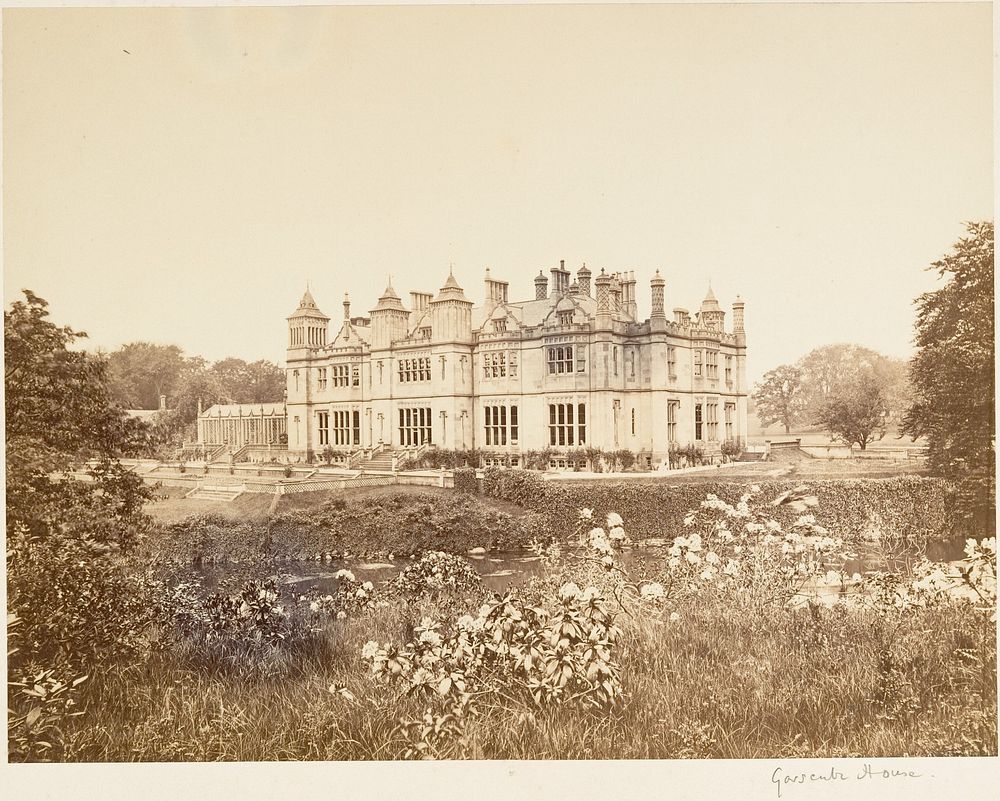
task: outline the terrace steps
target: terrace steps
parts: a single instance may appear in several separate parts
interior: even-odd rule
[[[236,486],[232,487],[201,487],[187,494],[187,498],[191,499],[221,501],[230,502],[242,495],[244,490],[242,486]]]

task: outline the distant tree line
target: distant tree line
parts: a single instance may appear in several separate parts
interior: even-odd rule
[[[820,428],[846,443],[859,445],[862,450],[870,443],[883,437],[891,420],[900,418],[911,401],[906,362],[855,344],[834,344],[815,349],[794,364],[780,365],[766,373],[751,394],[757,415],[763,426],[781,424],[787,434],[794,428]]]
[[[193,438],[199,399],[205,408],[217,403],[272,403],[284,400],[285,372],[274,363],[264,360],[249,362],[236,358],[228,358],[209,364],[204,358],[186,356],[176,345],[161,345],[145,342],[133,342],[105,355],[110,393],[113,400],[125,409],[158,409],[161,395],[166,396],[167,411],[154,417],[154,435],[161,444],[174,443],[186,438]]]

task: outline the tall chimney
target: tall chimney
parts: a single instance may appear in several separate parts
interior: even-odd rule
[[[732,305],[733,313],[733,333],[745,333],[744,324],[744,317],[745,303],[738,295],[737,298]]]
[[[540,269],[539,275],[534,279],[535,289],[535,299],[545,299],[547,295],[548,279],[543,274]]]
[[[583,265],[577,273],[577,278],[581,295],[590,296],[591,288],[591,272],[584,263]]]
[[[665,319],[664,298],[664,291],[665,281],[660,275],[658,269],[650,282],[651,290],[651,307],[652,309],[651,318]]]

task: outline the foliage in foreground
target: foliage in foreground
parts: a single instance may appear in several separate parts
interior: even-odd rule
[[[845,542],[815,522],[816,497],[799,490],[768,499],[752,487],[733,503],[711,496],[688,514],[682,534],[625,562],[622,557],[629,540],[622,518],[612,513],[596,527],[592,509],[579,511],[578,546],[539,545],[553,578],[487,598],[461,558],[431,553],[402,579],[382,586],[365,585],[345,570],[336,593],[289,596],[287,587],[255,581],[209,593],[203,589],[176,595],[166,645],[131,670],[106,670],[83,684],[85,715],[63,720],[62,757],[68,759],[388,759],[408,757],[559,758],[646,758],[958,755],[996,754],[995,541],[970,542],[963,570],[922,563],[914,574],[842,575]],[[820,582],[840,590],[844,601],[827,607],[813,597]],[[796,516],[789,525],[775,519],[782,508]]]
[[[995,425],[994,230],[993,222],[968,223],[968,236],[954,245],[954,252],[930,266],[948,281],[941,289],[923,294],[917,300],[916,342],[918,350],[909,367],[915,398],[905,417],[903,431],[915,437],[928,437],[928,463],[935,473],[966,482],[971,489],[967,494],[966,506],[988,524],[993,526],[995,509]]]

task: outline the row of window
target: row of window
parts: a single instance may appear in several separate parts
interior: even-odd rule
[[[548,405],[549,417],[549,445],[586,445],[586,404],[559,403]],[[357,446],[361,444],[360,431],[360,412],[356,410],[317,413],[319,445]],[[490,446],[517,445],[519,437],[518,405],[497,405],[484,406],[485,445]],[[405,446],[432,443],[432,415],[430,407],[399,408],[399,443]],[[699,403],[694,405],[694,440],[699,441],[719,441],[718,403]],[[670,399],[667,403],[667,442],[679,442],[678,431],[679,401]],[[725,439],[734,439],[735,403],[724,403]],[[631,434],[636,435],[636,409],[631,409]]]
[[[577,347],[574,361],[574,345],[547,347],[548,374],[564,374],[586,370],[585,348]],[[360,387],[360,366],[355,364],[317,368],[318,390],[325,390],[329,387]],[[483,380],[517,376],[516,353],[499,352],[483,353]],[[428,356],[414,359],[401,359],[398,363],[398,374],[400,382],[430,381],[431,376],[431,360]],[[693,370],[694,376],[718,380],[718,355],[717,351],[694,349]],[[669,378],[676,378],[676,347],[667,347],[667,370]],[[725,381],[730,385],[733,380],[733,356],[725,355]],[[635,352],[630,350],[626,354],[630,377],[635,377]],[[614,376],[618,376],[618,347],[612,347],[612,367]],[[295,391],[299,390],[298,370],[294,372]],[[442,380],[444,377],[444,366],[442,362]]]
[[[586,441],[586,404],[558,403],[560,404],[549,404],[549,445],[584,445]]]
[[[320,445],[336,445],[340,446],[361,444],[360,411],[345,411],[323,412],[317,413],[318,421],[318,437]]]
[[[574,346],[570,345],[552,346],[547,348],[548,374],[561,374],[574,372]],[[575,372],[582,372],[586,371],[585,348],[576,348]]]
[[[430,407],[419,407],[415,408],[399,408],[399,444],[403,446],[423,445],[432,443],[432,416]]]
[[[484,406],[485,444],[489,446],[505,445],[510,444],[515,446],[518,442],[518,409],[517,405],[506,406],[502,405]]]
[[[507,353],[502,351],[484,353],[482,357],[483,363],[483,378],[486,380],[493,378],[512,377],[517,377],[517,355],[513,351],[509,355],[509,359]]]
[[[704,351],[704,364],[703,359],[703,351],[695,348],[693,359],[693,370],[694,376],[699,377],[703,376],[709,379],[718,379],[718,352],[711,350]],[[733,379],[733,359],[732,355],[725,355],[725,379],[727,383],[731,383]],[[676,366],[674,362],[674,348],[668,348],[668,374],[672,377],[676,376]]]
[[[350,365],[335,365],[329,368],[329,384],[335,387],[360,386],[360,366],[356,364]],[[319,390],[326,390],[328,386],[328,368],[323,367],[318,369],[318,378],[317,385]]]
[[[431,360],[428,356],[412,359],[400,359],[398,363],[398,374],[400,382],[429,381],[431,377]]]

